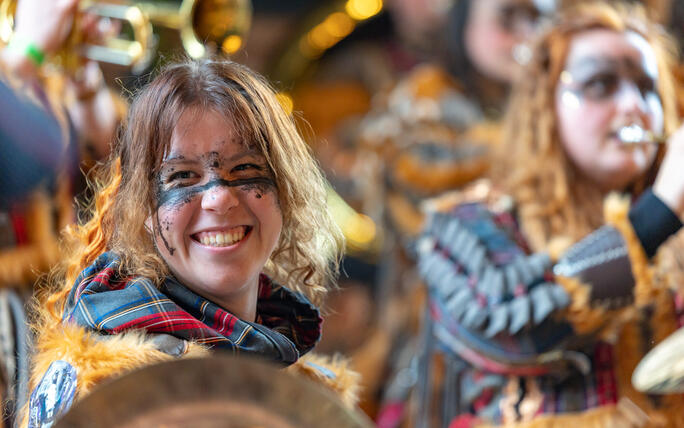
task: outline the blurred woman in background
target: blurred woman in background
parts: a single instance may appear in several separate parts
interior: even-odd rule
[[[596,2],[577,5],[564,12],[533,48],[530,62],[514,89],[506,122],[504,142],[493,170],[494,184],[482,183],[429,204],[434,212],[420,254],[421,273],[430,290],[431,318],[437,343],[447,349],[447,376],[439,386],[445,412],[440,416],[458,426],[682,426],[683,398],[676,396],[654,399],[633,390],[631,374],[644,352],[676,329],[677,319],[672,297],[672,278],[680,268],[673,263],[679,238],[660,246],[680,228],[684,209],[684,179],[680,167],[684,153],[684,130],[676,131],[678,121],[673,78],[674,48],[660,27],[650,22],[640,10]],[[667,145],[658,144],[663,135],[671,135]],[[624,196],[608,196],[612,192],[622,192]]]

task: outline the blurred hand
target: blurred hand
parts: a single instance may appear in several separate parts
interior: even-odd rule
[[[668,139],[667,152],[661,166],[652,191],[674,212],[681,218],[684,218],[684,124]]]
[[[71,91],[75,99],[83,101],[92,98],[98,91],[104,87],[104,80],[98,63],[92,60],[83,57],[80,62],[80,66],[71,73],[66,74],[67,80],[67,89]],[[76,31],[80,34],[79,39],[83,44],[100,45],[104,43],[108,38],[116,36],[120,30],[120,22],[100,17],[84,11],[80,13],[76,25]]]
[[[121,21],[100,16],[90,13],[89,13],[87,9],[80,14],[78,22],[78,32],[82,34],[82,39],[83,43],[92,44],[102,44],[108,39],[119,35],[121,28]]]
[[[54,54],[65,41],[71,30],[78,3],[78,0],[19,0],[15,17],[15,36],[30,41],[46,55]]]
[[[104,85],[104,79],[98,63],[87,59],[83,64],[74,74],[67,74],[67,88],[76,100],[86,100],[93,97]]]
[[[110,91],[106,85],[98,63],[91,61],[86,61],[82,67],[74,74],[67,77],[67,109],[72,123],[81,140],[85,141],[92,150],[92,154],[96,160],[103,159],[109,154],[110,146],[116,135],[116,131],[121,117],[121,112],[115,95]]]

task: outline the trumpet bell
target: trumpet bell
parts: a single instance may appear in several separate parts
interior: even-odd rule
[[[245,0],[198,0],[193,17],[193,27],[199,40],[203,40],[214,45],[226,54],[233,54],[242,47],[246,35],[250,28],[252,10],[249,1]]]
[[[252,9],[250,0],[184,0],[180,3],[171,1],[143,1],[134,3],[146,14],[153,25],[178,30],[185,50],[191,57],[198,58],[211,54],[222,52],[226,54],[232,54],[239,50],[243,45],[251,23]]]

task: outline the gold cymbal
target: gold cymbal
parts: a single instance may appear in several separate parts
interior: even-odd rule
[[[684,328],[680,328],[659,344],[646,355],[638,365],[633,374],[632,379],[632,383],[637,390],[648,393],[680,393],[684,392]]]
[[[56,424],[55,428],[76,427],[160,427],[171,428],[190,427],[213,428],[304,428],[309,427],[364,428],[373,426],[368,417],[345,407],[334,393],[321,385],[286,372],[271,364],[248,358],[213,356],[208,358],[180,359],[149,366],[129,373],[99,387],[72,407]]]

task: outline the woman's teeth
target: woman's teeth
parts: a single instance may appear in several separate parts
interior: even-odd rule
[[[232,245],[242,240],[246,233],[246,226],[242,226],[240,227],[234,228],[224,231],[201,232],[196,234],[196,238],[202,245],[217,247],[224,247]]]

